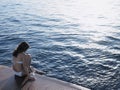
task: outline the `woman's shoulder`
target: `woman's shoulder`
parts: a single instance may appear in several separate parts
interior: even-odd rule
[[[26,53],[25,52],[25,56],[28,58],[31,58],[31,55]]]
[[[19,53],[18,58],[31,58],[31,55],[26,53]]]
[[[26,60],[30,60],[31,59],[31,55],[26,53],[23,53],[23,58],[28,59]]]
[[[18,57],[19,56],[29,56],[30,58],[31,55],[27,53],[19,53]]]

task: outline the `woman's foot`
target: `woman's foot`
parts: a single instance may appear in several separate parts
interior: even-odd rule
[[[46,72],[40,71],[36,69],[35,72],[36,73],[42,75],[46,74],[44,73]]]

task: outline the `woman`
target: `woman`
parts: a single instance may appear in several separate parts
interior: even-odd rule
[[[15,79],[17,83],[18,87],[22,88],[26,82],[26,81],[31,80],[35,80],[35,77],[31,76],[31,73],[33,73],[31,70],[30,66],[31,62],[31,56],[28,54],[26,52],[29,47],[28,43],[24,42],[21,42],[18,46],[13,52],[13,69],[15,72]]]

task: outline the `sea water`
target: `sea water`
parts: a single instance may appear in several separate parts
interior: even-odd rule
[[[11,66],[12,54],[13,50],[16,48],[19,43],[23,41],[27,41],[30,45],[30,49],[28,51],[32,57],[32,65],[38,69],[46,72],[47,76],[53,77],[69,82],[87,87],[93,90],[120,90],[120,1],[118,0],[1,0],[0,3],[0,65],[6,65]]]

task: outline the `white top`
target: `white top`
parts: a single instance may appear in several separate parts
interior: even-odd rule
[[[22,72],[18,72],[14,71],[15,73],[15,75],[22,77],[23,73],[22,75]],[[17,63],[18,64],[23,64],[23,61],[15,61],[17,62],[13,62],[13,64]]]
[[[15,75],[22,77],[22,75],[23,77],[22,72],[18,72],[14,71],[15,73]]]

